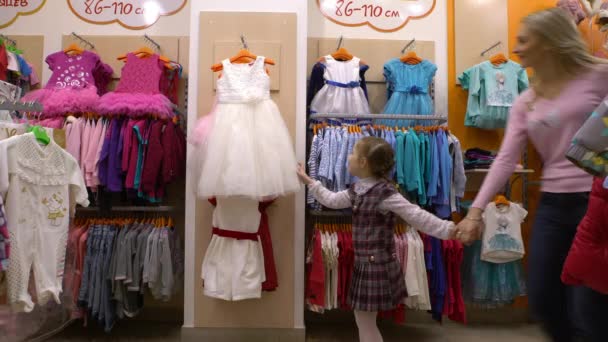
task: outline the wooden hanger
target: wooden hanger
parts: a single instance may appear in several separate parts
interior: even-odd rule
[[[423,60],[417,55],[415,51],[411,51],[407,53],[400,58],[400,61],[407,64],[414,65],[421,63]]]
[[[489,61],[494,65],[497,66],[505,63],[509,61],[503,53],[499,53],[490,57]]]
[[[510,206],[510,201],[503,195],[499,195],[495,197],[494,203],[497,205],[503,205]]]
[[[248,49],[241,49],[238,53],[229,59],[230,63],[237,63],[241,64],[250,63],[255,60],[259,56],[252,54]],[[223,69],[223,63],[218,63],[211,66],[211,70],[215,72],[222,71]],[[271,65],[275,65],[275,61],[269,58],[265,58],[264,63]]]
[[[69,55],[78,55],[82,54],[85,50],[83,49],[78,45],[74,43],[71,43],[65,50],[64,48],[64,53],[68,54]]]

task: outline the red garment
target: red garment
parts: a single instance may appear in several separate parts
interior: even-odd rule
[[[228,230],[215,227],[212,227],[212,234],[215,235],[222,237],[235,239],[238,240],[243,240],[258,241],[258,234],[256,233],[250,233],[239,231]]]
[[[445,272],[446,270],[446,292],[444,298],[443,315],[446,316],[450,315],[453,312],[454,304],[453,280],[452,275],[452,258],[453,260],[452,251],[452,241],[446,240],[442,241],[441,240]]]
[[[325,307],[325,272],[322,252],[321,239],[321,235],[316,229],[313,234],[312,243],[312,259],[309,265],[308,265],[305,295],[307,305],[312,305],[323,308]]]
[[[263,253],[266,279],[262,284],[262,291],[274,291],[278,286],[278,278],[272,244],[272,240],[269,227],[269,219],[266,210],[274,201],[259,202],[259,210],[261,214],[261,218],[258,233]]]
[[[576,235],[563,269],[561,277],[562,281],[568,285],[583,285],[604,294],[608,294],[608,250],[608,190],[603,187],[603,179],[599,178],[595,178],[592,189],[587,211],[585,216],[578,227]]]
[[[5,81],[7,80],[8,62],[8,58],[4,44],[0,44],[0,79],[1,81]]]
[[[346,262],[345,258],[346,254],[346,238],[344,232],[338,232],[337,235],[338,242],[337,244],[339,252],[338,257],[338,289],[337,287],[338,304],[340,308],[344,308],[346,302],[346,298],[347,291],[345,288],[345,284],[346,270],[345,268]]]
[[[380,311],[378,314],[379,317],[385,319],[392,319],[394,323],[399,324],[405,324],[405,305],[401,303],[398,307],[392,310],[388,311]]]
[[[122,155],[122,162],[121,164],[122,170],[125,174],[129,169],[129,164],[132,158],[137,159],[137,154],[133,155],[131,154],[133,141],[132,142],[133,132],[133,128],[137,121],[133,119],[129,119],[127,123],[123,125],[122,132],[121,134],[123,138]]]
[[[165,127],[161,139],[163,157],[162,172],[162,177],[164,184],[169,184],[185,174],[185,138],[183,138],[183,133],[172,122],[168,122]]]
[[[88,231],[89,226],[86,226],[84,230],[80,235],[77,241],[77,246],[75,258],[74,280],[73,293],[73,298],[77,301],[80,290],[82,279],[82,274],[84,267],[84,261],[86,254]],[[86,309],[76,307],[72,312],[72,318],[80,318],[85,317],[85,313]]]
[[[161,144],[161,137],[164,124],[161,120],[156,120],[151,123],[149,130],[149,134],[147,138],[147,149],[145,156],[144,166],[142,170],[141,183],[141,189],[147,194],[153,194],[152,198],[162,198],[164,194],[164,185],[161,176],[161,171],[164,153],[160,153],[164,150]]]
[[[464,246],[458,241],[452,241],[453,249],[451,261],[453,269],[451,275],[453,279],[452,283],[453,287],[453,293],[455,296],[455,300],[454,307],[451,314],[447,316],[451,320],[465,324],[467,323],[466,318],[466,310],[462,291],[461,272],[461,267],[464,256]]]

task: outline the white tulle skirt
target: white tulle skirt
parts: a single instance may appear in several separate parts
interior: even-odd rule
[[[206,127],[202,129],[195,128],[193,134],[204,134],[204,137],[191,137],[193,145],[190,164],[194,169],[194,178],[197,182],[197,195],[202,198],[225,196],[243,196],[253,198],[263,198],[283,195],[297,191],[301,188],[296,172],[297,165],[292,141],[286,126],[276,105],[271,99],[254,103],[218,103],[212,113],[212,122],[204,118],[196,125]]]

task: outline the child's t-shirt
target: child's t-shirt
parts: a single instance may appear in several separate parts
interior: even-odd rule
[[[493,201],[487,205],[483,216],[485,227],[482,240],[481,260],[494,263],[506,263],[521,259],[525,254],[521,230],[521,224],[527,215],[527,211],[517,203],[510,203],[510,205],[496,205]]]
[[[465,71],[459,78],[459,80],[463,88],[468,90],[469,94],[465,122],[466,126],[488,129],[505,128],[508,117],[509,111],[513,104],[516,97],[523,91],[528,88],[528,79],[526,71],[517,63],[511,61],[498,65],[493,65],[490,61],[485,61]]]

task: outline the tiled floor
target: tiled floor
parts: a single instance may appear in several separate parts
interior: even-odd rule
[[[398,326],[390,324],[382,324],[381,329],[385,342],[399,341],[446,342],[515,342],[541,342],[546,341],[539,329],[533,325],[486,325],[464,326],[447,323],[442,326],[435,324],[418,324],[403,326]],[[94,328],[82,328],[78,326],[72,326],[58,336],[53,337],[50,341],[182,341],[180,327],[154,324],[124,324],[117,327],[109,336]],[[306,342],[340,342],[345,341],[352,342],[357,341],[356,327],[351,324],[316,324],[308,325]]]

